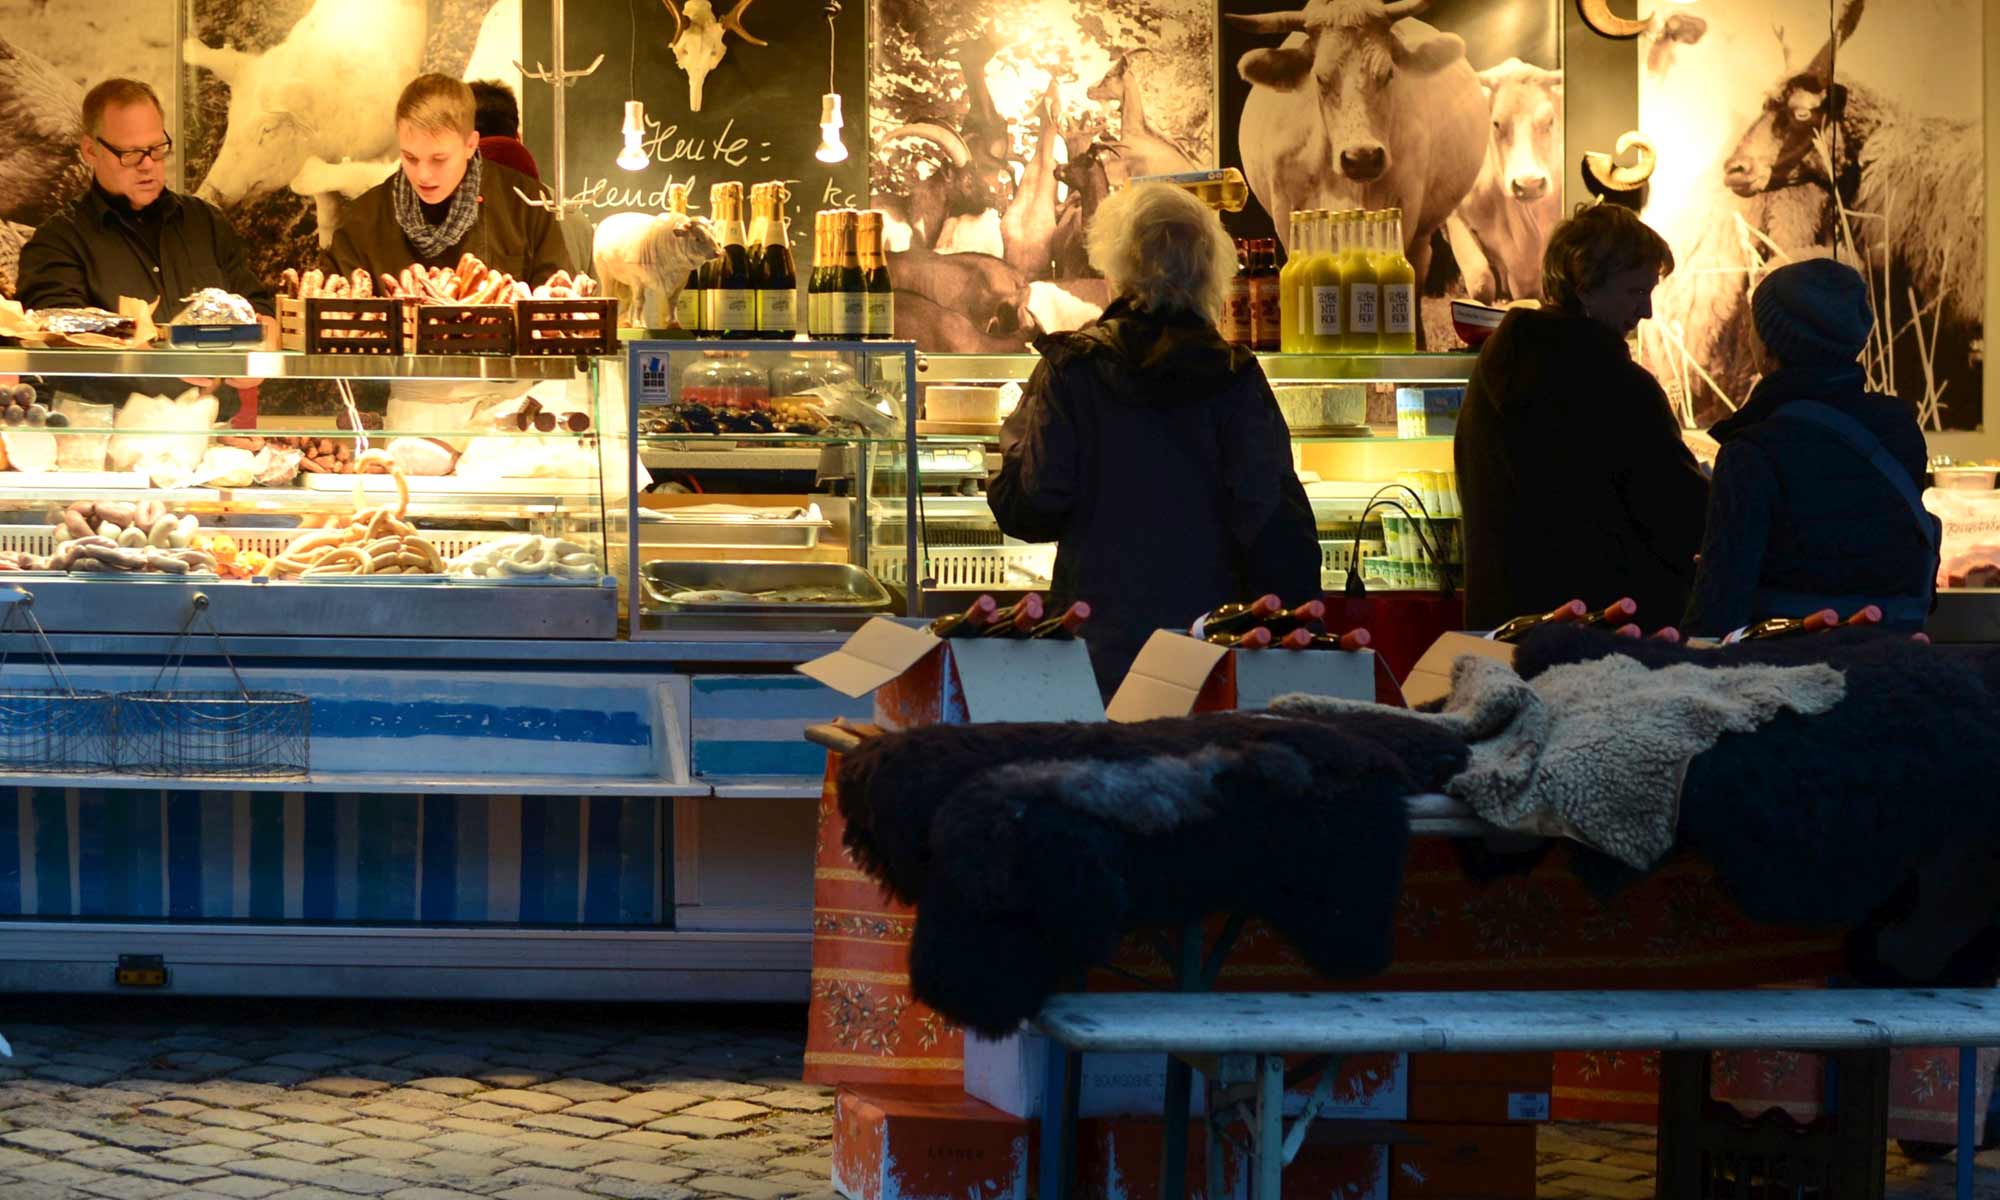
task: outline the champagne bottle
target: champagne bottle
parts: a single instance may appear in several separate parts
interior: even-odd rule
[[[884,236],[884,214],[878,210],[868,210],[860,213],[859,246],[865,293],[863,338],[867,340],[886,340],[894,335],[894,291],[887,265]]]
[[[749,214],[745,245],[749,270],[754,290],[761,275],[761,269],[764,241],[769,218],[769,200],[771,184],[767,182],[754,184],[749,188]],[[756,314],[753,307],[753,321]]]
[[[1313,646],[1315,635],[1309,630],[1303,627],[1293,629],[1279,638],[1277,644],[1279,648],[1290,650],[1304,650],[1309,649]]]
[[[1323,621],[1326,613],[1325,606],[1321,600],[1312,599],[1288,611],[1279,612],[1264,620],[1263,624],[1271,628],[1275,636],[1282,636],[1305,626],[1310,623]]]
[[[1086,601],[1078,601],[1071,604],[1067,610],[1059,616],[1048,618],[1035,628],[1030,636],[1036,639],[1061,640],[1071,640],[1075,638],[1083,624],[1090,618],[1091,607]]]
[[[932,622],[928,628],[939,639],[975,637],[983,627],[991,622],[998,608],[997,603],[991,595],[980,595],[965,612],[944,616]]]
[[[1345,302],[1343,306],[1345,351],[1354,354],[1372,354],[1378,351],[1379,299],[1379,281],[1376,269],[1370,257],[1367,242],[1365,214],[1356,209],[1345,214],[1344,228],[1347,238],[1341,257],[1341,278]]]
[[[1843,627],[1857,627],[1872,626],[1880,623],[1883,618],[1882,610],[1876,605],[1867,605],[1855,613],[1842,623]]]
[[[1840,625],[1840,618],[1834,610],[1827,608],[1801,618],[1781,617],[1766,618],[1728,635],[1722,640],[1724,644],[1734,644],[1745,641],[1766,640],[1820,632]]]
[[[1233,603],[1222,605],[1197,619],[1192,628],[1193,636],[1199,637],[1240,631],[1261,625],[1264,621],[1282,611],[1282,603],[1275,594],[1266,594],[1249,603]]]
[[[1596,628],[1618,629],[1630,623],[1637,613],[1637,603],[1628,597],[1619,599],[1611,605],[1600,611],[1586,615],[1581,622],[1584,626]]]
[[[987,625],[980,630],[981,637],[1022,638],[1030,636],[1034,628],[1042,622],[1044,615],[1044,605],[1039,594],[1030,592],[1015,604],[998,610]]]
[[[1671,625],[1655,631],[1648,640],[1655,640],[1671,645],[1680,644],[1683,639],[1679,630]]]
[[[859,214],[853,209],[841,209],[836,214],[837,252],[837,273],[834,291],[835,305],[834,319],[837,337],[847,340],[859,339],[864,334],[866,325],[866,283],[859,256]]]
[[[765,221],[756,272],[757,301],[756,324],[759,337],[791,341],[798,333],[796,272],[790,247],[790,236],[784,209],[790,195],[781,183],[765,184]]]
[[[1509,620],[1494,630],[1490,636],[1494,641],[1515,642],[1531,630],[1546,624],[1557,624],[1575,622],[1584,618],[1588,611],[1582,600],[1571,600],[1564,605],[1547,613],[1524,615]]]
[[[1380,253],[1381,324],[1379,334],[1380,353],[1414,353],[1417,348],[1416,325],[1417,314],[1416,281],[1413,267],[1405,255],[1401,208],[1390,208],[1383,214]]]
[[[1234,649],[1255,650],[1268,648],[1272,644],[1273,638],[1270,630],[1266,627],[1259,625],[1246,630],[1210,634],[1204,639],[1210,643],[1224,646]]]
[[[1356,652],[1368,647],[1372,641],[1372,636],[1366,628],[1358,628],[1339,635],[1316,634],[1312,640],[1312,648],[1348,652]]]
[[[822,339],[829,324],[825,314],[826,300],[826,280],[831,258],[827,248],[828,211],[820,210],[815,212],[812,268],[809,274],[807,291],[808,295],[807,332],[812,339]]]
[[[691,269],[681,291],[676,297],[673,318],[674,324],[694,336],[699,336],[701,330],[702,296],[700,268]],[[687,217],[689,184],[675,183],[669,187],[669,210]],[[641,325],[650,322],[650,317],[642,314]]]
[[[724,195],[730,185],[721,181],[710,186],[708,217],[718,247],[716,255],[699,267],[700,317],[698,323],[698,337],[719,337],[719,280],[725,257],[722,250]]]

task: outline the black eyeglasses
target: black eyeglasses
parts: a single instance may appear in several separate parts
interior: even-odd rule
[[[136,167],[149,158],[155,161],[165,161],[170,155],[173,149],[171,136],[153,146],[135,149],[123,149],[112,145],[100,137],[93,135],[93,139],[103,148],[113,154],[121,165],[129,168]]]

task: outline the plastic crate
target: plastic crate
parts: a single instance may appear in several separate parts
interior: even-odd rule
[[[617,348],[617,301],[609,297],[594,297],[586,299],[516,301],[516,353],[523,356],[602,355],[614,353]]]
[[[978,589],[1039,590],[1050,586],[1056,547],[1049,545],[1004,545],[1000,546],[929,547],[919,555],[919,569],[926,579],[934,580],[934,590],[974,590]],[[870,571],[887,585],[906,587],[907,556],[901,549],[891,548],[874,551],[870,557]]]
[[[515,318],[512,305],[405,304],[403,313],[404,343],[410,353],[426,355],[512,356],[515,350]]]
[[[1831,1111],[1804,1125],[1777,1108],[1751,1118],[1711,1097],[1712,1056],[1706,1052],[1681,1051],[1662,1053],[1657,1194],[1699,1200],[1745,1200],[1781,1197],[1808,1200],[1879,1200],[1883,1196],[1887,1149],[1889,1053],[1885,1049],[1830,1054],[1838,1082]]]

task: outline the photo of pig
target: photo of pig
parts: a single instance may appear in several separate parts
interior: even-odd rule
[[[897,289],[896,334],[934,352],[1019,352],[1041,332],[1072,329],[1094,318],[1110,298],[1086,257],[1083,234],[1100,200],[1132,176],[1208,168],[1214,164],[1213,69],[1216,41],[1216,8],[1205,0],[971,0],[946,12],[921,0],[876,0],[869,97],[871,206],[886,212],[890,275]]]
[[[114,74],[139,79],[155,86],[166,109],[166,129],[178,133],[173,91],[175,0],[143,0],[94,10],[48,5],[45,0],[0,0],[0,119],[0,296],[13,296],[20,249],[37,227],[85,189],[90,175],[78,156],[80,105],[87,88]]]
[[[1698,0],[1679,11],[1706,24],[1699,41],[1675,45],[1666,66],[1641,72],[1641,123],[1663,152],[1644,215],[1672,243],[1681,266],[1655,295],[1655,319],[1641,324],[1641,351],[1691,424],[1706,427],[1744,403],[1764,364],[1749,317],[1749,295],[1765,273],[1796,258],[1833,254],[1862,270],[1869,282],[1877,328],[1863,357],[1870,387],[1908,400],[1926,431],[1972,430],[1982,426],[1985,209],[1981,6],[1973,0],[1777,0],[1754,11],[1718,0]]]
[[[1289,238],[1289,214],[1296,209],[1402,209],[1406,256],[1418,274],[1422,292],[1420,338],[1427,349],[1454,349],[1448,301],[1462,297],[1492,303],[1540,298],[1540,254],[1564,207],[1563,79],[1560,60],[1560,10],[1555,0],[1517,0],[1503,5],[1464,0],[1222,0],[1221,158],[1244,170],[1253,202],[1224,221],[1236,236]]]

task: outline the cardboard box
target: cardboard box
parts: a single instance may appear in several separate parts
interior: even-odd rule
[[[841,1089],[837,1094],[833,1152],[833,1187],[848,1200],[1026,1200],[1032,1171],[1032,1128],[1029,1122],[1005,1114],[954,1089],[874,1087]]]
[[[1375,699],[1375,665],[1373,652],[1258,650],[1234,650],[1169,630],[1159,630],[1148,640],[1104,712],[1109,720],[1129,722],[1201,712],[1262,709],[1281,694],[1300,692],[1371,702]]]
[[[1018,1118],[1039,1118],[1042,1113],[1047,1038],[1024,1030],[1000,1040],[989,1040],[967,1032],[964,1045],[964,1092]],[[1167,1059],[1165,1054],[1087,1053],[1081,1056],[1082,1074],[1078,1115],[1087,1118],[1133,1115],[1158,1115],[1163,1113]],[[1205,1081],[1195,1072],[1190,1113],[1198,1116],[1205,1112]]]
[[[1078,1172],[1077,1200],[1159,1200],[1165,1125],[1157,1119],[1118,1117],[1082,1121],[1079,1125],[1077,1158]],[[1188,1124],[1187,1200],[1209,1200],[1204,1122],[1197,1120]],[[1235,1200],[1248,1194],[1245,1160],[1225,1143],[1225,1191],[1217,1200]]]
[[[886,728],[901,729],[941,723],[1021,721],[1101,721],[1106,716],[1084,642],[1074,640],[938,639],[923,627],[878,616],[862,627],[836,652],[798,666],[797,671],[851,697],[876,693],[876,720]]]
[[[1407,704],[1412,708],[1449,696],[1452,667],[1458,658],[1469,655],[1492,659],[1512,665],[1516,647],[1511,643],[1493,641],[1473,634],[1447,631],[1424,653],[1403,683],[1403,693]]]
[[[1411,1122],[1500,1124],[1521,1122],[1538,1123],[1550,1120],[1555,1056],[1548,1053],[1517,1054],[1420,1054],[1411,1056],[1408,1118]]]

